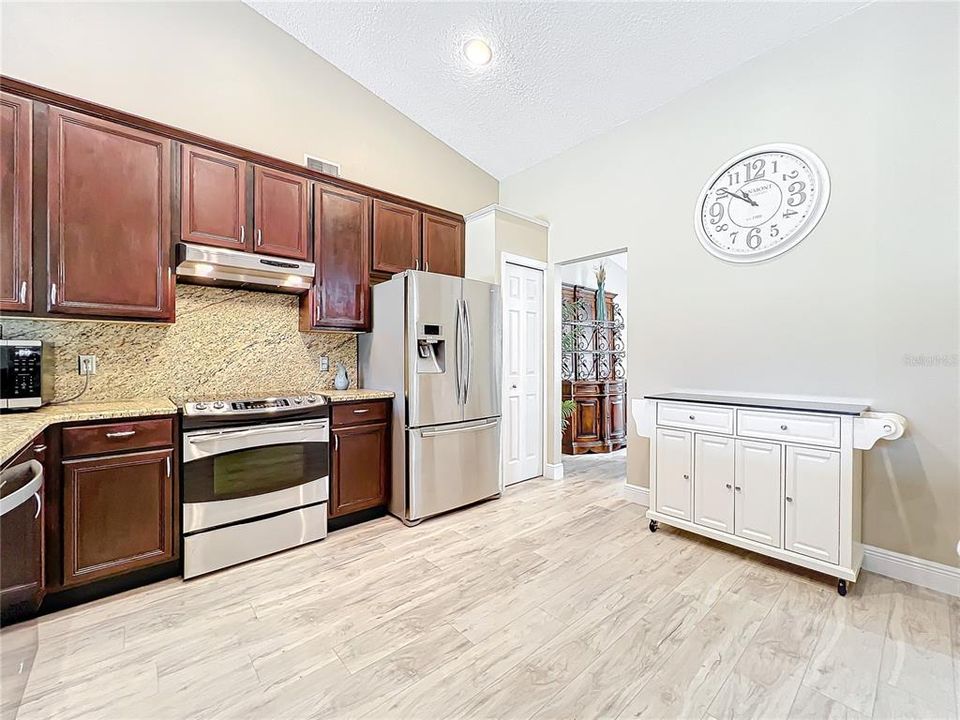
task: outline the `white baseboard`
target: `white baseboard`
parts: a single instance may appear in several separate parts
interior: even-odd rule
[[[623,492],[625,499],[649,507],[649,489],[647,488],[625,484],[623,487]]]
[[[888,577],[907,582],[954,596],[960,596],[960,568],[946,565],[872,546],[864,545],[863,569]]]
[[[561,480],[564,476],[563,467],[562,463],[553,464],[549,463],[545,463],[544,472],[544,477],[553,480]]]

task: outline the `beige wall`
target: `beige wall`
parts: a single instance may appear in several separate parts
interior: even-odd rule
[[[739,67],[658,110],[502,182],[501,203],[550,221],[550,261],[562,261],[628,245],[630,256],[630,397],[672,389],[864,398],[875,408],[903,413],[912,425],[904,438],[866,452],[864,478],[864,542],[950,565],[959,564],[955,548],[960,532],[960,506],[958,330],[960,326],[958,260],[958,8],[956,4],[878,3]],[[761,265],[735,266],[715,259],[699,245],[693,229],[694,205],[701,186],[719,164],[745,148],[778,140],[808,145],[823,158],[832,176],[832,198],[820,226],[801,244],[783,256]],[[631,450],[630,480],[647,485],[646,473]]]
[[[3,3],[0,9],[0,70],[4,74],[301,164],[305,152],[341,163],[346,178],[465,214],[497,201],[498,185],[494,179],[248,7],[239,3]]]

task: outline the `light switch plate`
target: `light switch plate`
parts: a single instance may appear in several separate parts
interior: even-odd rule
[[[82,376],[85,375],[95,375],[97,370],[97,356],[93,355],[78,355],[78,374]]]
[[[329,371],[329,359],[327,355],[321,355],[321,371]]]

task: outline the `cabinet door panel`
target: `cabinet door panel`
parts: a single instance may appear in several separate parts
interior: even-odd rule
[[[308,182],[305,178],[257,166],[254,170],[255,181],[254,198],[255,252],[303,260],[308,259]]]
[[[733,438],[696,434],[694,445],[694,522],[723,532],[732,533],[734,528],[734,443]]]
[[[166,561],[174,557],[172,471],[173,449],[160,450],[63,462],[64,586],[75,585]]]
[[[387,504],[386,486],[387,468],[387,424],[382,423],[335,429],[331,432],[334,440],[330,509],[330,515],[334,517]]]
[[[31,101],[0,92],[0,162],[2,169],[0,180],[0,310],[25,312],[32,309],[32,108]]]
[[[736,440],[736,483],[735,522],[736,534],[741,537],[775,547],[781,547],[781,465],[782,446],[775,443]]]
[[[656,478],[656,510],[664,514],[687,520],[692,519],[692,436],[690,432],[658,428],[656,442],[657,461]]]
[[[182,150],[181,185],[181,237],[185,241],[243,250],[250,249],[245,229],[246,217],[246,163],[241,160],[193,146],[184,146]]]
[[[369,327],[369,267],[368,250],[370,241],[369,220],[369,198],[357,193],[317,184],[314,188],[314,258],[316,265],[315,287],[312,299],[314,306],[311,318],[312,327],[340,327],[362,329]]]
[[[55,313],[136,318],[173,319],[173,282],[170,252],[170,141],[164,138],[91,117],[53,108],[49,112],[48,200],[49,208],[49,310]]]
[[[46,510],[44,499],[45,486],[41,486],[39,492],[5,514],[0,521],[0,616],[4,621],[19,619],[35,612],[42,599],[45,587],[44,578],[44,525]],[[27,447],[7,463],[4,472],[2,496],[8,497],[34,480],[35,470],[28,465],[29,461],[36,460],[43,463],[45,458],[36,448],[44,448],[44,435],[39,435]]]
[[[381,200],[373,199],[373,213],[372,270],[393,274],[409,269],[421,269],[421,213],[415,209]]]
[[[785,549],[826,562],[835,564],[839,562],[840,466],[840,453],[803,447],[786,446],[786,491],[784,507],[785,525]]]
[[[424,212],[422,216],[422,227],[424,266],[426,271],[463,277],[464,273],[464,224],[458,221]]]
[[[621,394],[609,395],[609,414],[608,412],[609,421],[607,427],[607,440],[613,443],[625,441],[627,426],[625,404],[625,395]]]

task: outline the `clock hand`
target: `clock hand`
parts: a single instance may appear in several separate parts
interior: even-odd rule
[[[757,207],[758,203],[751,199],[747,192],[748,191],[743,190],[739,191],[741,192],[743,196],[752,206]]]
[[[738,199],[745,202],[753,204],[749,199],[741,196],[741,195],[731,192],[725,188],[720,188],[723,192],[730,196]]]

